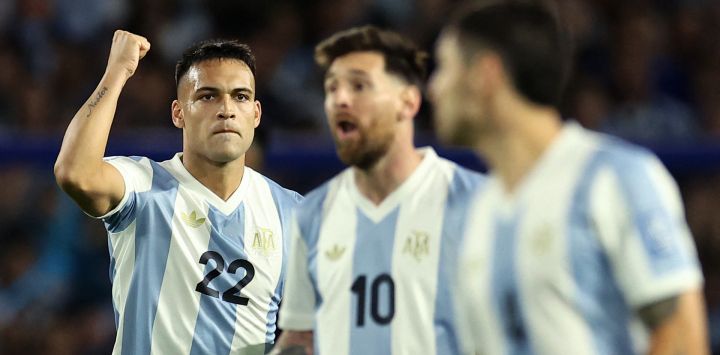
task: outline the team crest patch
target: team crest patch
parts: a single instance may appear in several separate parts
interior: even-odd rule
[[[547,254],[550,250],[553,244],[554,234],[552,228],[547,224],[543,224],[538,230],[534,236],[532,240],[532,249],[536,255],[543,255]]]
[[[419,262],[426,256],[429,254],[429,234],[421,231],[416,231],[414,230],[407,236],[403,248],[402,253],[411,255],[414,258]]]
[[[258,227],[254,233],[252,238],[252,242],[249,249],[255,254],[264,257],[269,257],[278,254],[280,246],[276,237],[274,233],[271,229],[260,227]]]

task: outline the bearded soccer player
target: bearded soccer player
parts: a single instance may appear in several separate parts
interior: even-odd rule
[[[564,32],[550,11],[537,3],[497,2],[491,5],[474,4],[460,11],[444,30],[438,44],[439,65],[431,83],[438,132],[444,141],[473,148],[484,157],[491,170],[489,181],[473,202],[459,265],[458,320],[466,353],[499,354],[707,354],[707,342],[701,272],[677,187],[667,170],[651,152],[611,137],[591,132],[572,122],[562,123],[558,108],[570,56]]]
[[[353,354],[457,354],[458,349],[450,292],[467,203],[472,191],[481,183],[482,176],[439,157],[432,148],[415,148],[413,142],[413,120],[420,107],[422,86],[425,75],[425,55],[408,40],[393,32],[367,26],[339,32],[316,46],[316,61],[325,71],[325,109],[339,158],[350,167],[308,195],[296,214],[285,299],[282,307],[280,325],[285,332],[277,346],[288,353]]]
[[[264,354],[274,340],[275,320],[283,289],[290,215],[301,196],[280,186],[244,165],[245,156],[261,117],[261,105],[255,98],[255,59],[246,44],[223,40],[202,42],[187,49],[176,66],[177,99],[172,102],[172,122],[183,131],[183,150],[171,159],[159,163],[145,157],[103,157],[119,95],[122,89],[150,48],[150,43],[143,37],[124,31],[115,32],[106,70],[96,90],[77,113],[69,125],[55,167],[57,182],[85,212],[103,220],[108,231],[111,260],[112,297],[116,316],[117,335],[113,354]]]

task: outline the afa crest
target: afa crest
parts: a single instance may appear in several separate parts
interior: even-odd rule
[[[402,250],[402,254],[408,254],[415,258],[419,263],[425,255],[426,257],[429,253],[429,234],[424,232],[414,230],[407,236]]]
[[[271,229],[260,227],[258,227],[253,236],[252,244],[250,249],[256,254],[264,257],[268,257],[277,254],[279,246],[277,245],[277,241],[273,232]]]

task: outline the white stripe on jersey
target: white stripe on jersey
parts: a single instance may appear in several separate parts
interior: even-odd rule
[[[361,195],[355,186],[353,169],[348,169],[310,194],[298,210],[289,263],[288,283],[281,324],[285,329],[302,330],[314,329],[316,352],[334,354],[390,353],[394,354],[441,353],[458,353],[457,344],[452,324],[451,297],[436,298],[449,289],[464,222],[464,213],[472,191],[480,183],[481,177],[437,156],[432,149],[422,149],[423,161],[406,181],[377,206]]]
[[[298,194],[284,189],[247,167],[240,186],[227,201],[223,201],[194,179],[183,166],[179,154],[172,159],[159,164],[144,158],[111,158],[107,160],[121,172],[126,183],[126,193],[118,207],[103,217],[109,232],[112,257],[113,299],[116,310],[118,331],[113,354],[141,353],[166,354],[226,353],[235,354],[252,347],[252,352],[262,353],[274,337],[274,319],[284,282],[283,278],[287,238],[291,210],[300,198]],[[208,289],[200,292],[203,281]]]
[[[127,287],[120,287],[120,285],[129,285],[134,268],[135,254],[135,238],[126,238],[124,234],[134,235],[135,231],[135,223],[133,222],[128,227],[125,233],[121,233],[115,234],[109,233],[109,241],[112,246],[112,253],[111,257],[114,265],[111,265],[113,275],[111,280],[112,284],[112,298],[116,316],[116,325],[118,330],[117,339],[122,339],[122,333],[124,322],[124,317],[119,316],[124,314],[125,305],[129,291]],[[122,354],[122,342],[116,341],[114,345],[113,354]]]
[[[323,221],[319,232],[321,237],[317,239],[316,254],[315,283],[321,297],[324,301],[322,307],[317,308],[315,327],[316,343],[322,342],[323,346],[320,354],[325,352],[339,354],[347,353],[350,346],[350,323],[348,310],[351,309],[352,294],[347,291],[351,288],[352,268],[348,267],[338,267],[337,262],[341,260],[347,260],[355,253],[356,233],[351,232],[357,229],[357,217],[355,213],[347,213],[348,210],[353,211],[357,208],[349,200],[335,197],[339,193],[344,193],[339,188],[340,181],[334,181],[330,184],[327,201],[336,201],[340,203],[325,207]],[[337,314],[347,315],[348,319],[338,321]]]
[[[471,211],[458,273],[463,275],[459,288],[459,319],[466,351],[483,353],[598,354],[642,352],[645,339],[635,338],[640,322],[635,312],[638,307],[699,286],[702,281],[691,237],[683,218],[682,208],[676,185],[656,158],[641,149],[586,131],[575,124],[569,124],[512,195],[508,196],[497,177],[492,177],[477,197]]]
[[[410,201],[402,201],[395,232],[395,240],[392,272],[395,276],[396,308],[396,315],[391,324],[392,330],[392,354],[403,354],[437,353],[434,332],[435,299],[438,285],[438,268],[440,256],[442,223],[446,205],[450,179],[433,182],[429,180],[423,181],[421,185],[433,184],[430,186],[418,186],[417,191],[425,191],[407,197]],[[443,161],[436,167],[442,175],[453,177],[453,167]],[[426,253],[420,257],[414,257],[412,253],[414,249],[427,247]],[[423,206],[420,208],[403,208],[406,206]],[[427,245],[416,245],[417,240]],[[416,296],[426,294],[422,297]]]
[[[186,293],[187,285],[192,285],[203,279],[205,274],[203,269],[187,261],[197,261],[208,248],[210,237],[210,223],[205,223],[197,228],[187,229],[180,213],[173,216],[172,225],[172,235],[166,271],[163,277],[153,328],[152,341],[152,354],[161,355],[170,351],[180,354],[190,354],[201,294],[195,291],[190,297],[177,297]],[[202,211],[206,217],[208,208],[207,203],[191,196],[192,192],[188,191],[184,186],[180,185],[174,208],[175,211]]]

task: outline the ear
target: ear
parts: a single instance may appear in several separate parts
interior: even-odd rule
[[[259,126],[261,119],[262,113],[262,109],[260,101],[256,100],[255,101],[255,107],[254,112],[255,110],[254,124],[254,128],[256,128]]]
[[[399,118],[401,120],[408,119],[412,119],[416,116],[420,109],[422,99],[422,95],[418,87],[414,85],[408,85],[402,90],[401,95],[401,108]]]
[[[178,100],[173,100],[172,104],[171,105],[171,112],[173,124],[178,128],[184,128],[185,125],[184,120],[184,114],[181,105]]]
[[[486,98],[496,93],[507,84],[507,75],[504,64],[500,56],[496,53],[492,52],[488,52],[475,57],[469,69],[470,78],[469,85],[475,94]]]

